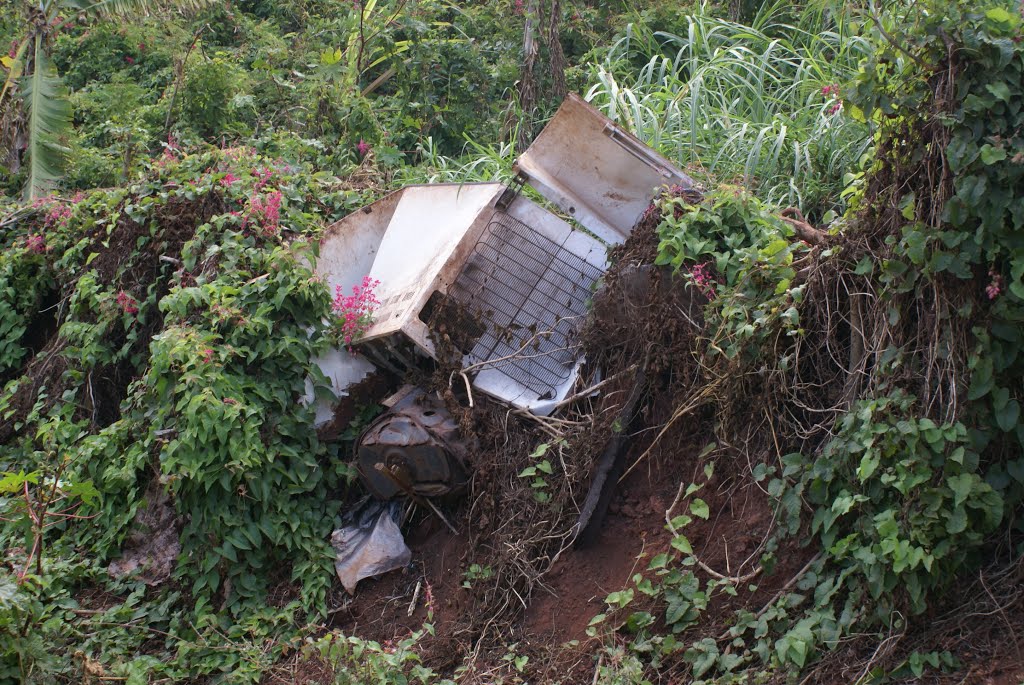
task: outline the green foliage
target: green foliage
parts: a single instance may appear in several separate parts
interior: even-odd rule
[[[11,372],[20,367],[29,351],[25,344],[25,336],[32,319],[41,303],[42,295],[53,288],[53,275],[47,263],[44,253],[31,249],[26,237],[6,246],[0,254],[0,379],[5,379]],[[35,239],[35,244],[44,239],[40,236]]]
[[[23,103],[27,119],[28,143],[26,153],[28,172],[25,197],[34,200],[47,194],[59,179],[64,155],[66,151],[59,138],[70,122],[70,109],[66,100],[66,91],[44,48],[44,37],[36,34],[32,42],[34,68],[31,76],[25,78],[23,85]]]
[[[929,352],[892,339],[864,369],[858,395],[834,405],[818,440],[771,430],[772,445],[801,445],[776,467],[762,464],[751,471],[775,503],[778,527],[761,565],[771,567],[773,547],[791,537],[820,549],[795,579],[795,587],[756,613],[741,611],[722,638],[702,637],[681,648],[696,678],[757,677],[766,670],[801,671],[852,633],[898,628],[984,559],[996,533],[1007,534],[1021,502],[1020,340],[1021,298],[1014,288],[1020,227],[1020,109],[1012,90],[1024,68],[1024,51],[1019,46],[1020,17],[998,6],[935,0],[928,11],[883,16],[875,45],[843,102],[853,117],[876,127],[875,150],[863,176],[851,175],[852,211],[831,240],[811,251],[770,208],[727,188],[712,191],[699,203],[681,196],[663,199],[659,257],[708,296],[703,361],[716,370],[709,383],[723,383],[728,376],[756,379],[731,386],[731,392],[784,393],[772,383],[800,383],[799,356],[815,345],[834,346],[828,331],[807,335],[821,304],[806,299],[809,278],[877,294],[882,325],[902,322],[899,302],[919,302],[935,321],[934,344],[958,346],[938,357],[958,373],[956,413],[923,401],[913,391],[929,392]],[[692,625],[714,590],[730,594],[743,591],[714,576],[706,582],[686,567],[698,564],[687,536],[678,534],[704,507],[672,519],[672,550],[654,557],[647,573],[634,577],[634,587],[666,608],[665,627]],[[618,625],[637,632],[632,648],[656,664],[669,637],[649,628],[642,611]],[[925,669],[953,666],[950,655],[913,653],[892,671],[920,675]],[[808,411],[798,392],[786,394],[776,411]],[[618,612],[634,600],[633,592],[612,593],[607,602]],[[921,167],[949,169],[948,186],[921,173]],[[715,429],[734,442],[724,416]],[[956,95],[942,101],[936,91]],[[829,328],[838,313],[828,312]]]
[[[523,469],[517,476],[521,479],[528,479],[529,485],[533,492],[533,496],[536,501],[542,503],[548,502],[551,497],[547,477],[554,475],[554,467],[549,459],[544,457],[553,444],[544,442],[540,444],[529,456],[535,463]],[[564,441],[560,441],[553,446],[560,450],[565,446]]]
[[[632,25],[595,71],[587,99],[653,147],[697,173],[705,173],[716,180],[741,184],[770,204],[799,206],[810,216],[843,211],[843,174],[855,166],[869,143],[867,127],[842,115],[842,102],[832,89],[845,84],[855,75],[859,61],[870,53],[869,43],[856,34],[856,26],[842,7],[830,12],[802,11],[799,22],[787,23],[789,3],[767,3],[755,26],[744,26],[700,13],[684,16],[676,34]]]
[[[803,472],[800,490],[815,509],[810,531],[820,537],[821,545],[836,563],[863,576],[866,590],[876,599],[905,588],[915,612],[924,610],[927,591],[947,585],[1003,519],[1004,498],[979,476],[979,456],[970,446],[966,427],[961,424],[941,424],[915,415],[914,399],[897,393],[893,396],[859,401],[839,423],[835,436],[809,468],[804,467],[800,454],[787,456],[785,475]],[[883,617],[888,613],[884,601],[879,609]]]
[[[384,645],[352,636],[330,633],[319,639],[312,647],[321,658],[335,668],[335,684],[340,685],[405,685],[413,683],[427,683],[452,684],[451,680],[439,680],[434,671],[423,666],[414,649],[426,631],[432,634],[433,628],[428,623],[422,630],[414,632],[406,638]]]
[[[326,605],[337,493],[350,475],[335,446],[319,443],[303,395],[323,380],[311,359],[329,342],[330,295],[310,272],[321,228],[374,196],[373,188],[408,182],[504,180],[510,177],[517,130],[509,105],[519,72],[524,17],[513,3],[367,2],[352,4],[247,1],[194,16],[163,15],[135,23],[102,19],[108,9],[137,11],[139,1],[92,7],[84,24],[56,28],[3,63],[24,96],[61,94],[60,73],[72,91],[74,132],[60,97],[45,98],[27,111],[42,116],[31,175],[44,190],[63,170],[46,166],[46,151],[67,154],[68,186],[125,186],[19,211],[0,240],[0,417],[17,431],[0,449],[1,490],[29,484],[29,507],[60,455],[71,455],[67,482],[98,491],[75,512],[95,517],[86,526],[63,520],[48,530],[41,572],[0,578],[0,677],[35,683],[82,677],[84,663],[100,664],[109,678],[257,682],[273,662],[297,647]],[[587,629],[593,637],[619,633],[597,666],[598,683],[644,683],[653,669],[686,664],[693,679],[751,683],[796,674],[851,637],[896,631],[985,556],[994,532],[1005,533],[1024,496],[1021,329],[1024,322],[1024,254],[1021,250],[1021,18],[998,2],[928,0],[925,11],[906,12],[897,4],[877,18],[820,3],[730,3],[728,10],[752,25],[726,21],[722,4],[642,3],[626,28],[611,3],[563,7],[561,34],[570,82],[617,121],[716,186],[699,202],[686,195],[663,198],[658,259],[708,298],[702,367],[718,374],[707,386],[735,379],[759,403],[792,374],[815,341],[811,277],[868,290],[881,300],[927,302],[931,291],[955,292],[932,319],[937,345],[968,339],[955,385],[962,412],[940,417],[920,393],[928,369],[915,346],[894,344],[865,366],[859,393],[821,419],[815,439],[787,434],[781,415],[765,451],[789,455],[751,470],[774,504],[775,536],[765,541],[760,569],[770,574],[780,545],[808,544],[807,565],[764,607],[736,610],[722,632],[697,631],[724,601],[750,600],[758,588],[702,565],[693,527],[716,517],[697,483],[682,489],[668,520],[671,544],[648,560]],[[120,550],[152,488],[166,488],[180,521],[182,550],[174,582],[158,589],[108,577],[103,566]],[[416,653],[421,631],[390,645],[329,632],[307,648],[334,667],[338,683],[436,682]],[[805,245],[776,213],[780,204],[799,206],[819,224],[853,207],[823,247]],[[17,568],[31,567],[34,535],[7,492],[0,536]],[[518,483],[543,503],[560,475],[553,441],[535,450]],[[956,664],[949,653],[915,650],[868,677],[914,677]],[[44,351],[32,336],[43,300],[54,294],[58,344]],[[252,147],[184,154],[163,138],[173,100],[172,134],[197,149],[204,140]],[[461,580],[484,585],[497,571],[472,563]],[[512,647],[501,662],[521,674],[529,661]],[[13,15],[0,18],[0,35],[25,36]],[[941,168],[950,182],[938,191],[923,169]],[[726,416],[714,428],[737,445]],[[110,599],[95,610],[83,587]],[[594,48],[615,30],[619,38],[610,48]],[[283,587],[290,601],[267,606]],[[893,303],[886,317],[911,316]],[[936,97],[944,73],[956,78]]]
[[[293,643],[300,618],[322,612],[333,575],[333,553],[327,543],[337,507],[334,497],[349,475],[336,446],[317,441],[312,409],[301,402],[310,381],[317,387],[324,381],[311,358],[329,342],[330,295],[309,269],[316,257],[315,241],[324,223],[367,201],[362,192],[337,189],[338,179],[237,149],[188,156],[169,149],[133,186],[40,205],[20,212],[0,260],[9,287],[0,290],[0,308],[14,323],[4,340],[11,350],[10,382],[0,395],[0,411],[18,432],[0,448],[0,468],[16,473],[52,472],[55,453],[71,457],[59,491],[92,481],[98,496],[67,513],[91,517],[87,526],[61,520],[46,533],[44,575],[61,587],[70,580],[58,558],[74,545],[102,565],[119,551],[152,487],[168,489],[183,524],[177,593],[133,596],[132,606],[100,616],[74,614],[32,584],[19,589],[20,604],[37,609],[27,625],[23,609],[14,623],[20,631],[8,636],[26,664],[43,662],[32,644],[73,645],[103,663],[111,676],[141,678],[157,673],[176,680],[211,673],[253,683]],[[43,292],[59,290],[55,340],[47,363],[33,366],[23,338]],[[160,660],[136,657],[150,629],[175,636]],[[97,377],[123,377],[124,389],[97,407]],[[265,607],[268,587],[294,587],[295,601],[280,609]],[[28,410],[11,400],[37,382],[40,392]],[[46,658],[55,668],[72,669],[71,650]],[[26,533],[13,522],[0,527],[4,541]],[[109,626],[129,624],[125,636]]]
[[[144,400],[157,408],[150,421],[154,429],[174,433],[159,451],[160,468],[180,510],[190,517],[183,533],[183,549],[197,596],[216,591],[229,580],[234,598],[261,597],[272,564],[294,555],[293,577],[304,580],[304,591],[309,602],[322,603],[331,568],[327,540],[331,519],[326,509],[324,475],[315,457],[323,452],[310,428],[312,410],[294,406],[304,390],[306,375],[314,372],[312,357],[320,346],[322,321],[329,317],[329,295],[284,247],[268,252],[253,249],[256,241],[229,230],[205,250],[215,249],[220,267],[216,278],[172,291],[161,303],[166,328],[152,343],[150,367],[144,382],[150,390]],[[187,268],[200,258],[201,236],[185,254]]]
[[[246,98],[243,72],[225,56],[217,56],[212,59],[202,59],[186,66],[186,76],[181,94],[181,109],[180,118],[183,123],[205,139],[226,134],[231,137],[245,133],[240,115],[244,110]]]

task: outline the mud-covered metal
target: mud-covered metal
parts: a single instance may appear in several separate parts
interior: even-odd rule
[[[588,309],[593,285],[608,266],[608,248],[625,240],[654,197],[667,186],[692,187],[692,181],[665,158],[622,129],[580,97],[569,96],[536,140],[515,162],[516,177],[508,186],[498,183],[435,184],[406,187],[342,219],[325,231],[315,269],[331,289],[347,293],[370,277],[380,304],[354,355],[340,351],[316,360],[338,397],[377,368],[401,376],[452,350],[435,348],[438,331],[429,327],[433,304],[443,297],[457,303],[480,325],[464,332],[468,342],[455,345],[473,390],[537,415],[549,415],[572,390],[583,362],[575,332]],[[519,192],[527,184],[562,211],[561,216]],[[317,422],[327,422],[333,413],[327,399],[317,404]],[[311,383],[305,401],[314,400]]]
[[[366,429],[356,446],[356,465],[364,484],[375,497],[386,500],[405,495],[436,496],[459,490],[466,484],[465,460],[467,445],[460,435],[457,424],[440,401],[418,389],[409,389],[405,395],[386,413]]]

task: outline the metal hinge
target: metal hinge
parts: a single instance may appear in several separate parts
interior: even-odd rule
[[[512,203],[520,194],[529,177],[526,174],[520,171],[512,180],[496,201],[495,206],[502,211],[507,210]]]

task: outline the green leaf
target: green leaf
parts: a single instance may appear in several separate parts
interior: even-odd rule
[[[630,589],[620,591],[611,593],[606,597],[606,603],[619,608],[623,608],[633,601],[634,595],[634,591]]]
[[[49,58],[43,42],[43,34],[38,34],[35,39],[33,62],[33,73],[22,79],[24,104],[27,116],[26,129],[28,138],[26,151],[28,172],[24,191],[27,199],[34,200],[49,194],[62,176],[67,150],[59,141],[71,128],[71,107],[63,84]]]
[[[539,458],[545,455],[550,447],[550,443],[542,443],[529,455],[531,459],[532,458]]]
[[[1011,94],[1010,89],[1005,82],[996,82],[992,83],[986,84],[986,90],[1003,102],[1009,102],[1011,98]]]
[[[1006,432],[1012,431],[1016,428],[1020,415],[1020,406],[1016,399],[1009,399],[1002,408],[995,410],[995,416],[996,422],[1000,429]]]
[[[690,505],[690,510],[693,515],[706,520],[709,518],[710,512],[709,507],[705,501],[696,497]]]
[[[946,479],[947,484],[954,494],[954,506],[959,507],[964,503],[970,494],[976,480],[978,480],[978,476],[974,474],[960,474],[962,475],[951,476]]]
[[[996,147],[986,143],[981,149],[981,153],[980,154],[982,162],[986,165],[991,165],[1003,161],[1007,158],[1007,153],[1004,147]]]
[[[986,11],[986,17],[991,20],[998,23],[1011,25],[1018,20],[1014,15],[1004,8],[1000,7],[996,7]]]
[[[869,450],[862,458],[857,470],[857,474],[860,481],[864,482],[872,476],[879,465],[880,460],[873,450]]]
[[[670,545],[675,549],[686,555],[692,555],[693,552],[692,547],[689,541],[685,536],[680,535],[673,538]]]

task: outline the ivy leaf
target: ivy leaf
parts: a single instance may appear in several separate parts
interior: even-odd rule
[[[1008,85],[1004,82],[997,82],[986,84],[986,90],[1003,102],[1009,102],[1011,98],[1011,93]]]
[[[616,606],[619,608],[623,608],[633,601],[634,595],[634,591],[630,589],[620,591],[611,593],[607,596],[605,600],[607,604]]]
[[[1016,19],[1016,17],[1004,8],[993,8],[985,12],[987,18],[997,23],[1001,24],[1012,25]],[[989,86],[990,91],[991,93],[991,86]]]
[[[1018,458],[1018,459],[1007,462],[1007,470],[1010,476],[1020,483],[1024,484],[1024,458]]]
[[[875,452],[873,451],[869,451],[863,457],[857,470],[857,474],[860,481],[863,482],[872,476],[879,465],[880,461]]]
[[[684,536],[680,535],[675,537],[671,542],[671,546],[682,553],[688,555],[692,555],[693,552],[692,547],[688,539]]]
[[[995,418],[998,425],[1004,432],[1009,432],[1015,429],[1020,415],[1020,406],[1016,399],[1010,399],[1002,409],[995,412]]]
[[[963,474],[955,476],[951,476],[947,478],[947,484],[954,494],[954,506],[959,507],[967,499],[971,492],[975,481],[979,477],[974,474]]]
[[[705,501],[697,497],[690,505],[690,510],[693,515],[706,520],[709,518],[710,511],[709,507]]]
[[[981,153],[980,154],[982,162],[986,165],[991,165],[1004,160],[1007,158],[1007,153],[1004,147],[996,147],[986,143],[981,149]]]
[[[950,513],[946,514],[947,518],[946,531],[951,535],[958,534],[966,530],[967,524],[967,519],[966,510],[963,506],[958,506]]]

